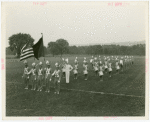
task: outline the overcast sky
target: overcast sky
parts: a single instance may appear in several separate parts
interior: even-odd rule
[[[60,38],[66,39],[70,45],[80,45],[108,43],[117,42],[136,41],[140,41],[145,40],[145,20],[146,10],[145,3],[140,5],[135,2],[133,3],[125,2],[120,2],[118,5],[114,2],[87,2],[89,3],[83,2],[76,2],[77,4],[69,2],[59,3],[53,2],[46,2],[42,4],[41,2],[36,3],[36,4],[32,2],[28,3],[24,2],[19,4],[11,4],[6,7],[6,37],[7,39],[6,46],[8,46],[8,38],[12,35],[18,33],[26,33],[31,35],[35,40],[36,43],[41,36],[41,32],[43,33],[44,41],[44,45],[47,46],[47,43],[51,41],[55,41]]]

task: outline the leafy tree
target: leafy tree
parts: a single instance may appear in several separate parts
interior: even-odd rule
[[[10,37],[9,37],[8,41],[9,40],[10,49],[13,51],[15,48],[17,55],[17,57],[20,57],[21,52],[21,48],[29,41],[29,42],[32,47],[34,40],[31,36],[30,34],[26,34],[18,33],[19,34],[15,34]]]
[[[78,54],[79,52],[78,53],[78,48],[75,46],[69,46],[69,53],[72,54]]]
[[[55,57],[53,56],[59,53],[58,44],[55,42],[49,42],[48,44],[48,48],[51,53],[52,53],[53,57]]]
[[[58,39],[57,41],[56,39],[56,42],[58,46],[59,52],[61,55],[62,57],[63,54],[68,52],[69,42],[68,44],[67,40],[62,39]]]

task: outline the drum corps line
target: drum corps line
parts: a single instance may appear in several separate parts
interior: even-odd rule
[[[50,61],[46,61],[46,66],[47,67],[43,68],[43,63],[41,62],[37,63],[39,64],[33,63],[32,64],[32,68],[29,68],[28,66],[28,62],[25,60],[24,62],[25,66],[22,78],[24,79],[25,89],[28,89],[29,83],[30,80],[32,84],[32,86],[31,90],[43,91],[44,81],[45,81],[46,88],[45,92],[49,93],[50,91],[50,82],[52,82],[53,80],[55,90],[54,94],[59,94],[60,90],[60,82],[62,78],[66,78],[66,83],[69,84],[70,72],[73,71],[74,77],[74,79],[78,80],[79,73],[78,68],[79,64],[78,57],[76,57],[74,61],[74,66],[72,67],[69,63],[68,57],[67,59],[61,58],[62,62],[60,65],[57,61],[55,64],[55,68],[53,71],[49,62]],[[84,80],[88,80],[89,68],[90,67],[95,72],[95,76],[99,76],[101,82],[102,80],[103,82],[103,75],[108,73],[109,75],[107,76],[112,77],[111,72],[115,69],[116,74],[119,74],[119,72],[123,72],[123,70],[128,68],[129,67],[133,64],[134,60],[133,56],[124,56],[120,57],[116,56],[103,56],[103,59],[101,56],[97,57],[93,57],[92,55],[92,58],[90,60],[90,65],[92,66],[89,66],[86,57],[84,57],[83,62],[83,70]]]

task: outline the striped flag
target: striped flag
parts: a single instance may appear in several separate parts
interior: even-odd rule
[[[42,36],[37,43],[32,46],[32,48],[29,44],[29,41],[25,44],[21,50],[20,61],[24,60],[31,57],[35,57],[38,61],[40,57],[44,57],[44,61],[45,59],[44,47],[43,42],[43,34]]]
[[[25,44],[21,50],[20,61],[24,60],[31,57],[34,57],[33,47],[29,47],[29,42],[28,40],[27,44]]]

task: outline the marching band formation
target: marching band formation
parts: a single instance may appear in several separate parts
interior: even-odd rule
[[[74,66],[72,67],[69,63],[68,57],[67,59],[62,58],[62,62],[61,64],[55,63],[55,70],[52,71],[49,61],[46,61],[46,66],[47,67],[43,68],[43,63],[41,62],[37,64],[36,63],[32,63],[32,68],[30,68],[28,67],[28,63],[25,59],[24,63],[25,65],[24,72],[22,78],[24,79],[25,87],[25,89],[28,89],[29,83],[30,80],[32,84],[32,86],[31,90],[33,90],[42,91],[43,87],[43,81],[45,81],[46,89],[45,93],[46,92],[49,93],[50,91],[50,83],[53,79],[54,82],[55,94],[59,94],[60,90],[60,82],[62,78],[62,77],[66,78],[66,83],[69,83],[70,73],[73,69],[74,79],[78,79],[78,75],[79,73],[78,68],[79,64],[78,57],[76,57],[74,61]],[[97,57],[93,57],[92,55],[92,59],[91,57],[90,62],[91,66],[88,65],[88,61],[87,61],[86,57],[84,57],[83,64],[83,70],[84,80],[88,80],[89,68],[90,67],[92,67],[92,71],[93,69],[95,73],[95,76],[99,76],[100,77],[100,81],[103,81],[103,75],[108,73],[110,78],[111,76],[112,78],[111,74],[114,69],[116,70],[116,74],[119,74],[119,72],[123,72],[123,69],[127,68],[133,64],[134,60],[133,56],[125,56],[121,57],[115,56],[103,56],[103,59],[101,56]],[[38,65],[38,69],[37,67]]]

